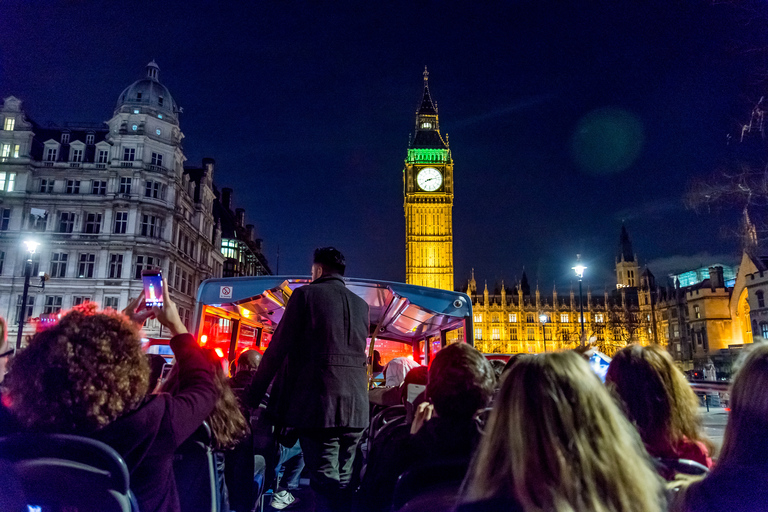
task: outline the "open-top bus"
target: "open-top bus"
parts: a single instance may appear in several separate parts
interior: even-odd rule
[[[411,357],[419,363],[428,364],[437,352],[447,344],[457,341],[472,343],[472,307],[470,298],[463,293],[392,282],[350,278],[345,278],[346,286],[369,304],[369,343],[368,356],[372,357],[374,349],[380,352],[384,361],[400,356]],[[201,284],[198,291],[193,330],[200,344],[213,349],[221,356],[234,361],[244,350],[253,349],[263,352],[269,344],[294,289],[310,284],[310,278],[301,276],[256,276],[248,277],[208,279]]]

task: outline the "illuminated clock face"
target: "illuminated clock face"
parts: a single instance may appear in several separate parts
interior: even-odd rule
[[[442,184],[443,178],[441,173],[436,168],[431,167],[421,169],[417,176],[417,183],[422,190],[430,192],[439,189]]]

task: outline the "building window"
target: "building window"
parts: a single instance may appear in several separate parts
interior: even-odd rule
[[[157,217],[152,215],[148,215],[144,214],[141,221],[141,235],[150,237],[154,238],[157,237],[159,238],[161,234],[161,228],[162,224],[161,219]]]
[[[74,296],[73,299],[72,306],[78,306],[86,303],[91,301],[91,297],[89,296]]]
[[[594,319],[596,323],[604,323],[604,315],[601,313],[597,313],[594,315]]]
[[[91,253],[85,253],[80,255],[78,269],[77,278],[93,278],[95,262],[95,254]]]
[[[762,337],[768,339],[768,323],[763,322],[763,323],[760,324],[761,329],[761,333]]]
[[[6,159],[10,157],[11,153],[11,145],[9,144],[3,144],[1,148],[0,149],[0,156],[4,159]]]
[[[141,255],[136,257],[136,262],[134,274],[134,279],[141,279],[141,272],[144,270],[151,270],[156,268],[160,266],[160,258],[149,256],[143,256]]]
[[[34,296],[27,296],[27,305],[25,313],[25,317],[30,318],[32,317],[35,299]],[[17,298],[16,313],[16,317],[15,322],[17,325],[21,314],[22,304],[22,295],[18,295]]]
[[[98,234],[100,231],[100,227],[102,216],[100,213],[85,213],[83,232],[89,234]]]
[[[86,137],[86,144],[89,145],[93,145],[95,141],[95,135],[93,134],[87,134]]]
[[[16,173],[12,173],[0,172],[0,191],[13,192],[15,188],[15,181]]]
[[[136,149],[134,148],[124,148],[123,161],[127,161],[131,162],[135,160]]]
[[[61,138],[61,144],[68,144],[70,139],[70,134],[68,133],[62,133]]]
[[[57,232],[62,233],[72,233],[73,231],[75,219],[75,212],[60,212],[59,221]]]
[[[158,99],[158,105],[162,107],[164,102],[164,98],[161,96],[159,96]]]
[[[72,148],[71,162],[82,162],[83,150],[81,149],[76,149]]]
[[[120,279],[122,274],[123,254],[110,254],[109,275],[109,279]]]
[[[517,314],[515,313],[510,313],[509,316],[509,322],[512,323],[516,323],[517,321]]]
[[[222,255],[226,258],[237,258],[238,248],[238,244],[237,240],[231,239],[222,239],[222,250],[221,248]],[[482,321],[481,315],[475,314],[475,322]],[[179,236],[179,243],[177,244],[181,249],[181,236]],[[476,319],[480,316],[480,320]]]
[[[51,179],[41,179],[39,190],[40,193],[53,193],[53,191],[55,180]]]
[[[475,328],[475,337],[474,335],[475,340],[482,340],[482,329],[480,328]]]
[[[68,253],[53,253],[51,261],[50,274],[52,278],[62,278],[66,277],[66,270],[68,258]]]
[[[516,327],[514,328],[510,328],[510,339],[513,340],[517,340],[518,332],[517,328]]]
[[[63,297],[61,296],[45,296],[45,302],[43,312],[44,315],[49,315],[58,313],[62,309]]]
[[[762,308],[765,307],[764,292],[760,290],[756,292],[756,294],[758,302],[758,307]]]
[[[534,319],[534,315],[529,313],[526,317],[526,321],[529,323],[533,323],[535,321]]]
[[[474,322],[477,323],[483,322],[482,321],[482,314],[475,314],[474,317]],[[235,257],[233,256],[229,256],[225,255],[225,257]]]
[[[47,161],[52,162],[56,160],[57,156],[57,148],[47,148],[46,151],[45,161]]]
[[[9,117],[8,116],[5,120],[4,126],[4,130],[8,131],[12,131],[14,130],[15,122],[15,118]]]
[[[2,216],[0,219],[0,231],[7,231],[9,228],[10,217],[11,213],[11,209],[7,208],[2,209]]]
[[[98,153],[98,158],[97,162],[100,163],[104,164],[108,163],[108,151],[104,150],[100,150]]]
[[[569,315],[566,313],[561,313],[561,320],[560,318],[561,323],[568,323],[569,321]]]
[[[30,258],[32,265],[30,276],[39,276],[39,271],[40,253],[33,253]],[[25,269],[25,265],[22,265],[21,272],[21,276],[24,276]]]
[[[119,297],[117,296],[108,296],[104,297],[104,309],[108,309],[110,308],[116,310],[120,309],[119,308]]]
[[[500,334],[500,329],[496,327],[495,326],[492,330],[491,339],[494,340],[499,340],[501,339]]]
[[[530,327],[528,328],[527,329],[527,339],[528,341],[532,341],[535,340],[535,335],[534,328]]]
[[[163,164],[163,155],[158,153],[152,152],[151,159],[151,164],[156,166],[160,166],[160,168]]]
[[[78,180],[67,180],[66,185],[66,193],[69,194],[79,194],[80,190],[80,181]]]
[[[128,215],[128,211],[119,211],[115,212],[115,216],[114,233],[117,234],[125,234],[127,229]]]
[[[165,185],[159,182],[153,181],[146,181],[145,186],[145,197],[157,199],[165,199]]]
[[[5,255],[5,253],[4,251],[0,251],[0,275],[2,275],[3,271]]]
[[[106,195],[107,189],[107,182],[100,180],[93,180],[92,183],[92,194],[101,195]]]
[[[551,332],[551,328],[549,327],[545,327],[544,330],[544,340],[550,340],[552,339]]]
[[[13,158],[19,158],[20,154],[20,146],[21,145],[17,144],[15,145],[14,146],[13,152],[12,154]]]
[[[700,307],[699,305],[695,305],[694,308],[694,316],[696,319],[700,319],[701,317],[700,311]]]
[[[130,194],[131,192],[131,184],[132,178],[128,177],[121,177],[120,180],[119,189],[119,193],[122,194]]]

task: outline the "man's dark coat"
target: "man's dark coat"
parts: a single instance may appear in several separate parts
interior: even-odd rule
[[[308,429],[337,427],[364,428],[368,426],[368,387],[365,350],[369,329],[368,303],[346,288],[342,276],[333,274],[316,279],[310,284],[296,289],[288,302],[284,314],[266,351],[247,394],[250,407],[258,404],[274,377],[267,413],[276,426]]]

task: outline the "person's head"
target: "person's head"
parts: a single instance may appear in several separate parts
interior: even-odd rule
[[[661,483],[649,460],[637,433],[621,412],[601,382],[582,358],[572,351],[519,358],[505,376],[487,426],[465,481],[464,501],[475,501],[497,497],[515,500],[526,510],[571,511],[575,510],[628,511],[658,511],[661,507]]]
[[[148,389],[150,393],[155,390],[160,382],[162,375],[162,371],[166,363],[166,359],[162,356],[158,354],[147,354],[146,356],[149,364],[150,370]]]
[[[255,350],[250,349],[241,353],[237,360],[237,371],[256,371],[260,364],[262,358],[262,354]]]
[[[0,383],[2,383],[4,379],[9,358],[13,354],[13,350],[8,342],[7,333],[7,322],[0,316]]]
[[[490,364],[480,352],[466,343],[458,342],[445,347],[436,354],[429,368],[426,394],[440,417],[462,420],[470,420],[478,410],[486,407],[494,392],[496,377]]]
[[[379,351],[378,350],[374,350],[373,355],[373,364],[381,364],[381,355]]]
[[[420,366],[418,363],[406,357],[397,357],[390,360],[384,369],[385,386],[390,387],[396,387],[402,384],[408,372],[412,369]]]
[[[653,447],[664,449],[673,446],[685,437],[695,441],[706,441],[700,432],[698,412],[698,400],[682,372],[678,369],[669,353],[659,346],[651,345],[645,347],[634,344],[626,347],[616,353],[606,373],[606,384],[619,399],[630,421],[634,423],[647,447],[655,455]]]
[[[768,463],[768,392],[768,344],[762,343],[751,347],[745,356],[742,364],[734,377],[730,395],[730,415],[726,426],[722,448],[718,464],[748,465],[757,463],[765,467]]]
[[[335,274],[343,276],[345,271],[346,265],[345,259],[342,253],[333,247],[324,247],[315,250],[314,255],[312,269],[312,281],[324,276]]]
[[[202,349],[205,356],[211,364],[215,372],[214,382],[218,393],[218,399],[213,410],[206,420],[211,428],[214,448],[221,450],[231,448],[241,439],[245,437],[249,431],[248,424],[240,409],[237,399],[231,389],[220,358],[213,349]],[[180,383],[178,371],[172,371],[163,385],[162,391],[174,394],[178,391]],[[178,365],[173,365],[175,370]]]
[[[490,359],[489,362],[495,374],[497,383],[497,388],[500,384],[501,378],[503,372],[506,365],[504,361],[496,359]]]
[[[122,314],[109,310],[97,313],[93,306],[89,309],[75,309],[66,314],[52,327],[35,335],[26,348],[17,354],[10,365],[9,393],[12,411],[26,428],[63,433],[87,434],[105,426],[137,406],[148,392],[149,366],[141,348],[139,328]]]

